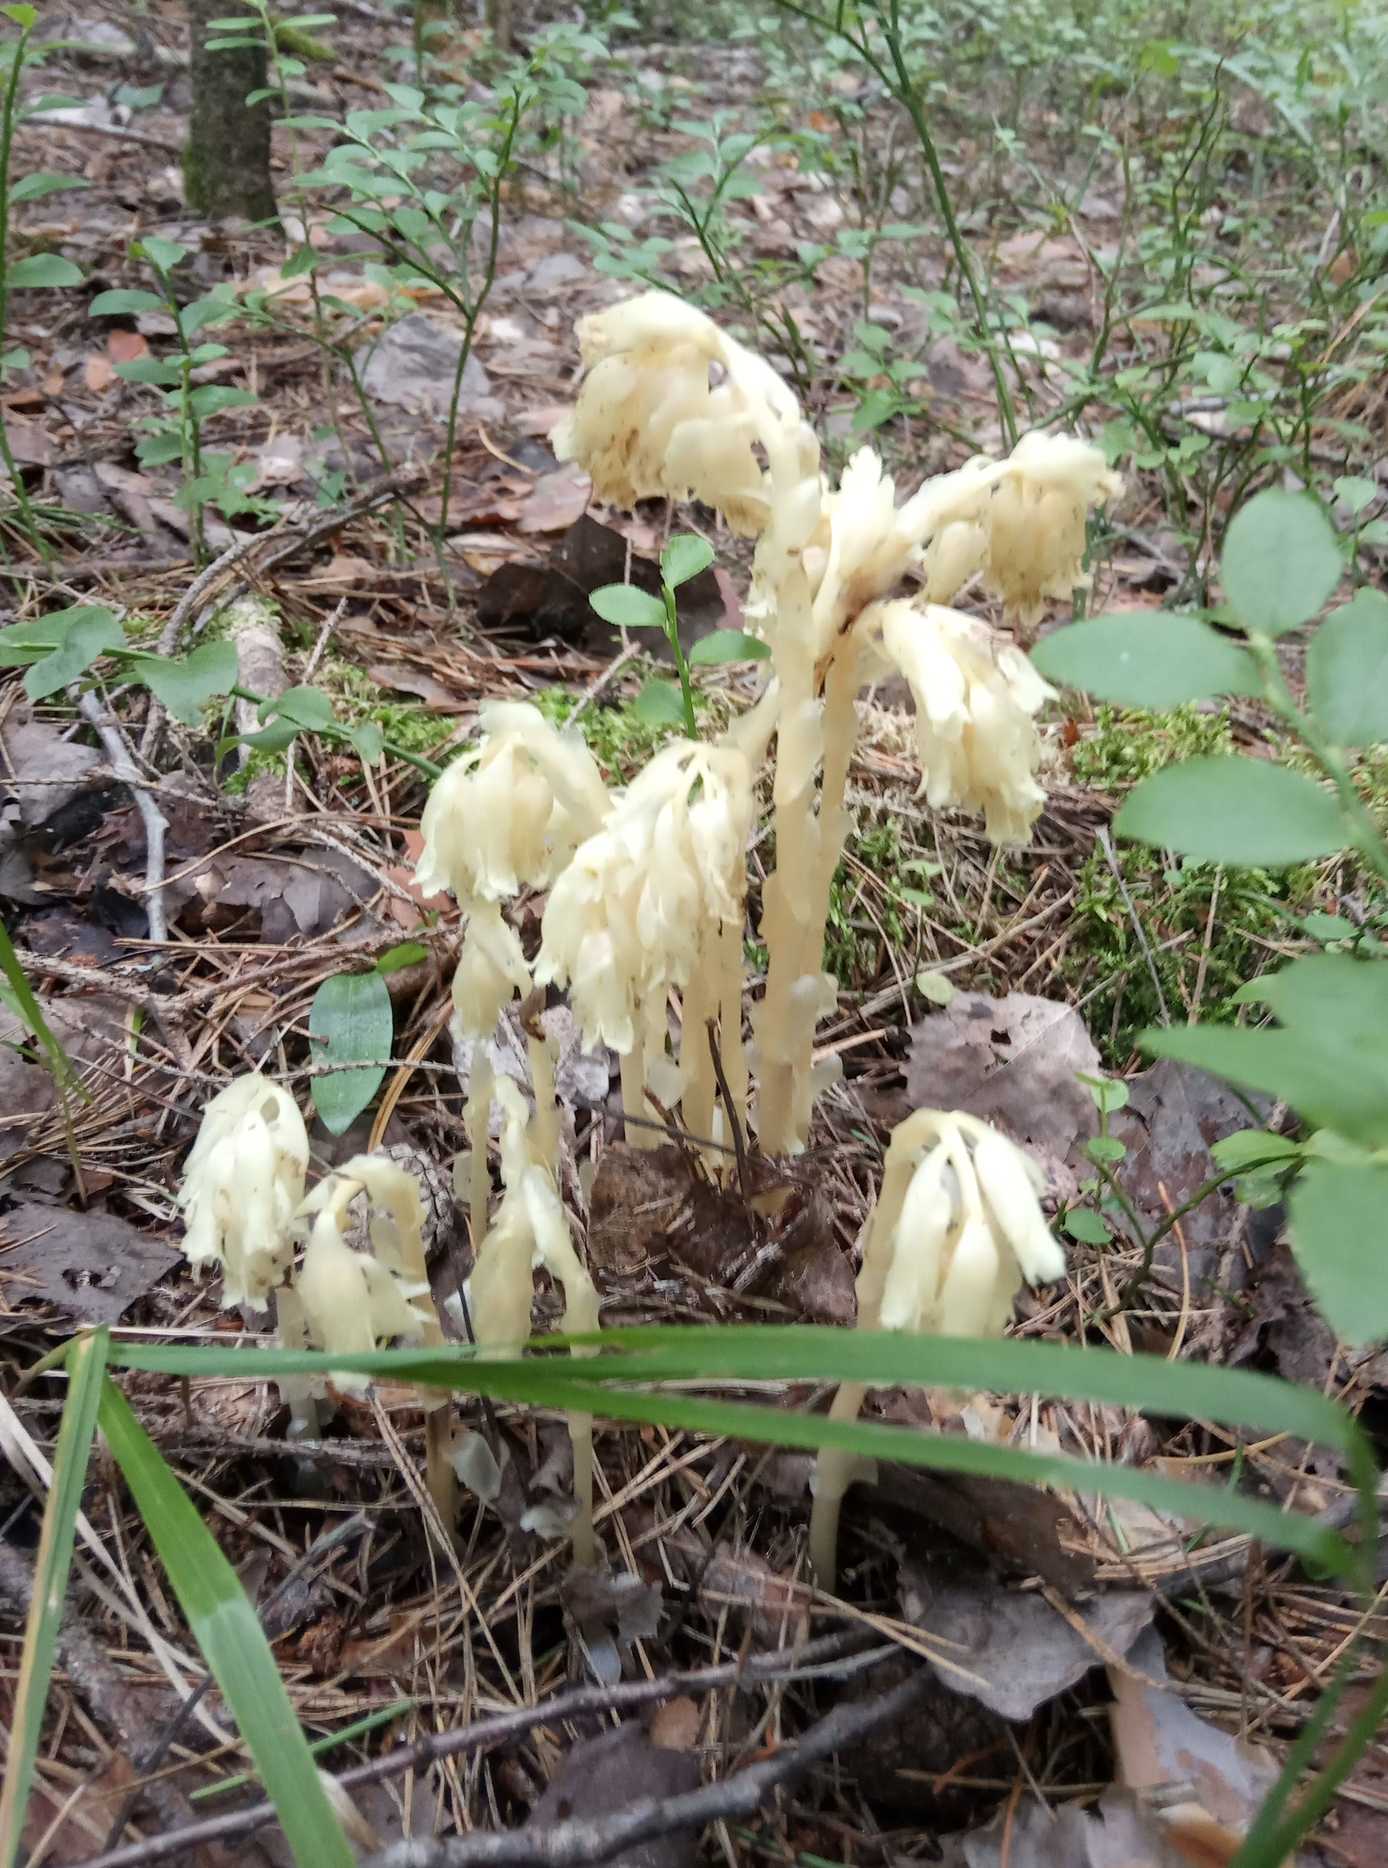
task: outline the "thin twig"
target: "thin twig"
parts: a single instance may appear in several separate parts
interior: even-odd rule
[[[796,1741],[782,1746],[773,1756],[693,1792],[666,1798],[643,1797],[608,1815],[589,1819],[573,1818],[537,1829],[403,1840],[371,1858],[366,1868],[475,1868],[506,1863],[511,1868],[573,1868],[602,1862],[640,1843],[684,1830],[701,1829],[711,1822],[755,1815],[772,1792],[803,1775],[813,1764],[901,1717],[934,1683],[930,1670],[924,1666],[879,1698],[843,1703]]]
[[[1107,826],[1100,826],[1096,832],[1096,837],[1114,877],[1145,961],[1156,995],[1163,1024],[1171,1024],[1171,1017],[1153,954],[1116,856]]]
[[[145,892],[149,941],[163,944],[167,939],[167,926],[162,892],[165,873],[165,840],[168,824],[144,786],[122,735],[114,724],[103,716],[95,694],[89,691],[79,697],[79,710],[96,732],[106,751],[113,773],[128,789],[144,826],[146,841],[146,861]]]
[[[899,1650],[875,1645],[863,1650],[856,1630],[851,1636],[839,1634],[807,1643],[799,1649],[611,1687],[588,1686],[553,1696],[532,1706],[425,1737],[336,1776],[343,1790],[428,1767],[445,1758],[476,1751],[550,1723],[644,1706],[690,1691],[824,1677],[848,1678]],[[275,1806],[267,1801],[89,1858],[82,1868],[138,1868],[174,1857],[194,1847],[248,1834],[276,1820]]]

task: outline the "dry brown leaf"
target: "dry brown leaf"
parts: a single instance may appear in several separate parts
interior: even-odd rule
[[[63,1317],[75,1323],[112,1324],[179,1262],[181,1254],[114,1215],[21,1203],[0,1218],[0,1274],[8,1307],[31,1300],[51,1303]]]
[[[86,359],[83,368],[84,383],[88,390],[96,394],[106,394],[118,380],[113,366],[108,357],[101,355],[92,355]]]

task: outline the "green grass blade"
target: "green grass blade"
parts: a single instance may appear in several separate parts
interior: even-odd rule
[[[108,1331],[102,1328],[73,1342],[68,1357],[69,1383],[53,1465],[53,1479],[44,1514],[14,1702],[9,1748],[0,1795],[0,1865],[11,1868],[17,1857],[52,1672],[74,1543],[76,1521],[80,1510],[104,1378],[109,1342]]]
[[[236,1575],[179,1482],[137,1420],[120,1390],[108,1379],[101,1394],[99,1421],[206,1661],[237,1722],[299,1868],[354,1868],[355,1856],[331,1806],[256,1613]]]
[[[59,1091],[80,1088],[70,1059],[45,1017],[4,925],[0,921],[0,969],[13,1000],[15,1013],[30,1030],[43,1051]]]
[[[181,1375],[235,1374],[240,1379],[339,1367],[535,1405],[809,1448],[830,1445],[911,1464],[1063,1486],[1091,1494],[1135,1498],[1192,1520],[1246,1532],[1338,1573],[1361,1575],[1375,1532],[1374,1461],[1363,1431],[1341,1407],[1316,1393],[1265,1375],[1050,1344],[913,1337],[803,1326],[721,1326],[605,1332],[589,1340],[611,1351],[588,1360],[487,1357],[469,1349],[392,1351],[331,1359],[297,1352],[118,1346],[112,1356],[129,1366]],[[1366,1544],[1357,1551],[1341,1536],[1306,1517],[1231,1490],[1189,1483],[1157,1474],[868,1422],[843,1423],[775,1407],[634,1390],[632,1382],[715,1380],[820,1382],[847,1380],[1042,1393],[1112,1403],[1143,1411],[1214,1419],[1262,1433],[1285,1432],[1334,1447],[1345,1454],[1359,1492]]]

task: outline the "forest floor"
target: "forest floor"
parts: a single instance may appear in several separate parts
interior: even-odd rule
[[[21,97],[60,99],[16,127],[9,179],[49,176],[15,204],[9,255],[62,254],[83,282],[10,294],[0,411],[28,505],[0,496],[0,624],[81,606],[166,656],[235,642],[242,686],[270,702],[294,689],[305,730],[248,748],[275,707],[197,698],[163,720],[127,665],[85,657],[40,693],[0,655],[0,901],[23,968],[87,1095],[65,1103],[8,997],[0,1011],[0,1707],[16,1694],[24,1607],[64,1389],[18,1373],[92,1323],[123,1340],[225,1345],[255,1332],[183,1263],[174,1192],[205,1101],[234,1075],[261,1069],[300,1100],[320,1171],[370,1146],[405,1144],[446,1186],[467,1135],[448,991],[460,920],[413,883],[426,778],[496,698],[530,700],[581,729],[611,783],[628,780],[666,733],[639,700],[653,665],[592,613],[587,595],[696,529],[718,553],[682,614],[691,638],[740,625],[749,551],[704,509],[607,509],[549,442],[578,385],[577,319],[653,282],[695,298],[793,377],[835,467],[869,440],[902,487],[1006,444],[1007,423],[912,119],[844,44],[790,16],[519,25],[534,90],[496,186],[457,150],[497,146],[504,84],[476,32],[443,25],[424,40],[429,93],[486,108],[428,157],[455,203],[459,262],[441,285],[406,264],[363,176],[405,133],[389,112],[418,72],[405,9],[353,4],[279,50],[291,125],[274,131],[282,227],[207,227],[184,210],[179,159],[190,95],[182,8],[89,4],[40,23],[54,48],[22,74]],[[1362,1614],[1345,1588],[1244,1537],[1204,1538],[1147,1506],[885,1468],[850,1495],[837,1594],[813,1586],[804,1556],[811,1456],[657,1425],[597,1427],[600,1576],[576,1581],[551,1526],[573,1483],[561,1415],[459,1398],[503,1464],[500,1492],[465,1504],[457,1546],[430,1533],[418,1475],[425,1430],[412,1391],[383,1386],[292,1447],[272,1383],[125,1374],[122,1388],[259,1604],[297,1715],[379,1839],[514,1830],[739,1781],[838,1717],[833,1746],[777,1791],[620,1855],[623,1862],[1071,1864],[1227,1862]],[[653,1155],[621,1145],[616,1071],[569,1036],[559,1062],[575,1200],[607,1324],[853,1321],[854,1252],[891,1126],[924,1101],[996,1119],[1043,1164],[1071,1263],[1065,1285],[1020,1304],[1019,1333],[1276,1372],[1381,1422],[1388,1362],[1343,1351],[1305,1297],[1273,1206],[1210,1194],[1213,1142],[1255,1121],[1286,1122],[1198,1072],[1141,1055],[1144,1026],[1244,1016],[1235,989],[1282,958],[1388,923],[1388,908],[1347,858],[1270,873],[1187,864],[1113,842],[1108,824],[1132,781],[1194,751],[1281,747],[1255,702],[1132,716],[1067,695],[1047,717],[1047,805],[1028,849],[996,851],[972,820],[927,813],[918,797],[906,697],[887,684],[866,699],[825,960],[843,988],[817,1048],[844,1065],[804,1156],[780,1171],[797,1224],[753,1262],[698,1184],[679,1136]],[[1368,127],[1388,69],[1384,28],[1337,8],[1320,45],[1288,8],[1030,7],[904,8],[949,201],[975,272],[1017,427],[1075,425],[1107,446],[1126,490],[1092,528],[1089,614],[1211,603],[1229,510],[1258,485],[1305,484],[1331,509],[1367,583],[1388,561],[1383,168]],[[147,1532],[108,1459],[96,1457],[25,1839],[30,1862],[287,1860],[274,1827],[252,1829],[245,1756],[204,1678]],[[1226,1486],[1343,1524],[1354,1492],[1338,1456],[1306,1443],[1115,1407],[886,1391],[869,1415]],[[1388,1857],[1388,1759],[1372,1748],[1338,1796],[1305,1860],[1361,1868]],[[179,417],[173,317],[132,295],[93,315],[96,293],[161,294],[161,270],[182,305],[209,303],[189,386],[216,390]],[[326,981],[364,973],[385,986],[365,1039],[334,1023]],[[747,665],[701,671],[700,719],[723,721],[756,691]],[[481,1740],[468,1728],[579,1687],[590,1700]],[[445,1197],[438,1294],[452,1292],[467,1230]],[[887,1727],[855,1720],[925,1668],[931,1677]],[[1115,1202],[1087,1148],[1101,1134],[1124,1143]],[[756,1398],[804,1411],[827,1391],[768,1381]],[[525,1039],[514,1019],[497,1038],[498,1069],[524,1075]],[[346,134],[358,138],[357,171],[318,169]],[[1369,802],[1388,804],[1388,761],[1361,768]],[[525,901],[516,923],[533,949],[541,903]],[[1123,1080],[1107,1109],[1080,1078]]]

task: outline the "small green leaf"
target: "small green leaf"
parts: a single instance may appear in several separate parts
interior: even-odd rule
[[[667,628],[667,619],[663,602],[632,585],[614,584],[598,588],[590,594],[589,601],[592,608],[602,619],[620,628]]]
[[[1056,630],[1031,650],[1032,662],[1045,677],[1062,685],[1080,689],[1104,702],[1161,709],[1222,694],[1252,694],[1259,690],[1258,670],[1245,649],[1194,617],[1156,612],[1136,612],[1103,616]]]
[[[1116,1113],[1127,1107],[1130,1101],[1130,1091],[1126,1082],[1119,1078],[1111,1078],[1076,1072],[1077,1079],[1087,1090],[1097,1109],[1104,1114]]]
[[[738,630],[719,629],[702,638],[694,644],[687,658],[690,665],[711,665],[769,659],[771,652],[769,645],[759,638]]]
[[[10,198],[12,205],[38,199],[54,193],[81,190],[91,186],[90,182],[84,179],[51,172],[33,172],[23,177],[13,185],[10,191]]]
[[[1378,497],[1380,489],[1375,480],[1361,476],[1342,476],[1335,479],[1332,484],[1336,498],[1348,511],[1351,517],[1355,517]]]
[[[1367,588],[1325,618],[1308,644],[1306,668],[1307,694],[1312,714],[1334,744],[1344,748],[1358,748],[1388,741],[1388,597]]]
[[[937,971],[926,969],[917,973],[915,980],[916,989],[927,1002],[942,1007],[949,1006],[957,995],[957,988],[948,976]]]
[[[28,668],[23,683],[30,700],[39,701],[61,691],[77,679],[109,649],[124,647],[125,635],[114,614],[97,606],[83,607],[69,613],[70,619],[62,627],[61,642],[51,653]],[[50,625],[58,621],[57,617],[51,616],[46,620]]]
[[[290,720],[303,729],[316,731],[336,724],[336,719],[331,698],[321,689],[307,684],[288,688],[280,695],[263,701],[258,710],[259,717],[266,722],[276,719]]]
[[[1299,1176],[1289,1197],[1293,1251],[1315,1301],[1338,1336],[1355,1348],[1388,1338],[1388,1280],[1385,1276],[1383,1219],[1388,1207],[1388,1164],[1348,1165],[1314,1159]]]
[[[184,1613],[273,1803],[298,1868],[353,1868],[355,1857],[334,1813],[256,1611],[237,1576],[181,1485],[135,1416],[122,1393],[108,1375],[101,1391],[99,1422]]]
[[[8,288],[65,288],[80,285],[84,276],[73,262],[59,255],[47,253],[29,256],[14,263],[8,269],[7,282]]]
[[[645,683],[632,705],[632,710],[638,719],[648,726],[682,726],[686,724],[681,691],[676,683],[659,679],[651,679]]]
[[[188,398],[189,407],[196,418],[204,420],[227,409],[254,406],[259,399],[252,392],[230,386],[213,384],[192,388]]]
[[[13,3],[0,6],[0,13],[26,31],[31,30],[36,23],[38,16],[36,8],[29,4],[19,3],[19,0],[13,0]]]
[[[1247,630],[1276,636],[1305,623],[1319,612],[1341,579],[1342,563],[1335,532],[1317,504],[1308,495],[1269,488],[1243,506],[1227,528],[1221,562],[1225,598]]]
[[[1301,1144],[1287,1137],[1262,1129],[1238,1130],[1214,1142],[1210,1148],[1211,1157],[1222,1172],[1243,1172],[1250,1168],[1281,1160],[1289,1163],[1300,1158],[1303,1152]]]
[[[141,357],[115,364],[115,374],[127,382],[160,387],[177,387],[182,379],[181,367],[177,361],[152,357]]]
[[[145,257],[159,271],[167,273],[188,257],[189,249],[180,244],[150,234],[138,242],[132,251]]]
[[[377,969],[383,976],[418,963],[427,957],[428,948],[419,941],[401,942],[380,956],[376,963]]]
[[[1260,759],[1241,756],[1214,756],[1191,759],[1159,771],[1141,782],[1127,798],[1115,821],[1115,830],[1124,837],[1206,861],[1269,868],[1284,866],[1345,848],[1350,837],[1334,796],[1308,777]]]
[[[713,563],[715,554],[712,546],[704,538],[691,534],[682,534],[671,537],[661,555],[661,569],[663,581],[672,588],[676,588],[693,579]]]
[[[312,1079],[312,1098],[318,1114],[331,1133],[340,1135],[368,1107],[382,1082],[393,1039],[393,1015],[389,991],[379,969],[363,974],[340,974],[324,980],[313,998],[309,1021],[310,1037],[318,1041],[314,1053],[314,1063],[351,1065],[359,1060],[371,1060],[365,1068],[336,1070]]]
[[[1127,1146],[1115,1136],[1097,1136],[1084,1143],[1084,1151],[1090,1160],[1097,1164],[1115,1165],[1125,1159],[1127,1152]]]
[[[167,301],[151,291],[131,288],[117,288],[100,293],[92,300],[88,310],[93,315],[133,315],[150,311],[161,312],[167,310]]]
[[[1087,1208],[1075,1208],[1068,1212],[1063,1223],[1065,1232],[1077,1241],[1096,1246],[1102,1246],[1110,1243],[1113,1237],[1112,1230],[1100,1215]]]
[[[384,737],[382,727],[376,721],[365,721],[346,728],[346,737],[364,763],[372,764],[381,759],[384,749]]]
[[[231,641],[215,641],[203,645],[179,660],[152,655],[142,656],[132,663],[132,672],[146,684],[173,717],[185,725],[197,726],[207,701],[227,694],[239,677],[237,652]]]

